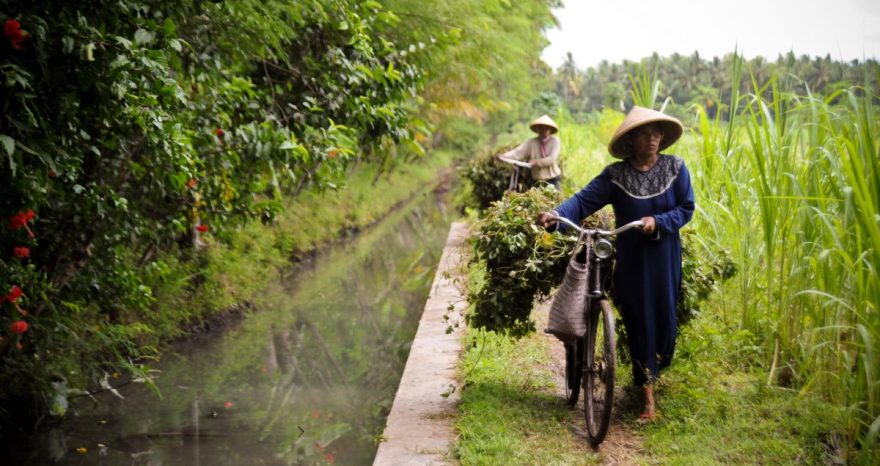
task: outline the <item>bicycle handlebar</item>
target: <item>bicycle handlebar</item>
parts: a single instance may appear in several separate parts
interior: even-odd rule
[[[587,234],[588,235],[597,234],[601,236],[614,236],[634,228],[639,228],[644,226],[644,222],[640,220],[630,222],[612,231],[597,229],[583,229],[578,225],[564,217],[554,216],[554,219],[563,223],[581,233]]]
[[[497,159],[506,163],[517,166],[525,168],[531,168],[531,164],[517,160],[505,158],[503,157],[497,157]]]

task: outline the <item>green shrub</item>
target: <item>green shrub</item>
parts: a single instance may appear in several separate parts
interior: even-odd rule
[[[471,160],[464,170],[463,175],[468,184],[468,188],[472,194],[472,206],[482,210],[488,209],[492,203],[501,200],[508,188],[511,171],[514,166],[497,160],[497,155],[511,150],[514,146],[506,146],[487,153],[483,154]],[[519,178],[521,187],[529,187],[532,183],[530,170],[520,169]]]
[[[153,319],[155,296],[148,279],[177,276],[161,261],[182,262],[199,273],[199,254],[193,245],[228,240],[234,231],[256,218],[270,222],[281,209],[281,193],[297,194],[306,187],[334,187],[355,160],[384,160],[392,152],[380,149],[397,143],[416,152],[413,96],[422,84],[423,71],[379,32],[383,8],[376,2],[333,1],[269,2],[242,0],[215,2],[121,0],[114,2],[2,2],[0,19],[7,31],[0,41],[0,102],[0,328],[0,402],[22,397],[31,400],[35,419],[59,393],[55,385],[87,390],[104,376],[154,354],[150,346],[166,335],[155,333],[173,326],[177,318]],[[23,296],[8,295],[16,288]]]

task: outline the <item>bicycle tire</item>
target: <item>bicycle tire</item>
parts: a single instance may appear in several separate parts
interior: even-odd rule
[[[583,346],[579,342],[583,340],[579,340],[575,343],[564,343],[565,353],[565,371],[564,375],[565,381],[565,395],[567,402],[570,407],[574,407],[578,400],[581,388],[582,372],[582,364],[579,357],[582,351],[577,351]]]
[[[588,441],[593,448],[597,447],[606,437],[613,407],[615,366],[616,366],[614,318],[611,307],[607,300],[603,299],[594,303],[590,318],[590,324],[586,340],[584,363],[587,369],[584,373],[585,380],[584,387],[584,414],[587,430]]]

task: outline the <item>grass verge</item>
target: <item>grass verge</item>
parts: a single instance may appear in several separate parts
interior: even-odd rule
[[[626,464],[710,465],[715,464],[844,464],[846,413],[828,403],[790,389],[767,386],[764,370],[747,364],[749,351],[757,351],[754,335],[705,314],[680,331],[677,358],[658,386],[658,399],[661,418],[649,426],[638,426],[634,421],[639,412],[639,392],[631,387],[630,365],[620,364],[617,373],[617,385],[624,387],[623,403],[608,436],[616,436],[616,445],[605,444],[595,453],[586,446],[580,412],[566,407],[554,377],[554,365],[562,364],[551,357],[549,340],[534,334],[518,340],[494,333],[468,328],[460,367],[464,385],[456,426],[459,436],[453,451],[460,464],[602,464],[616,457]],[[614,451],[628,447],[634,451]]]
[[[597,456],[587,450],[587,445],[573,442],[573,435],[568,426],[572,414],[559,395],[549,365],[549,349],[539,336],[533,335],[517,341],[498,333],[468,329],[461,367],[464,374],[464,387],[457,420],[455,424],[459,437],[454,452],[461,464],[595,464]]]

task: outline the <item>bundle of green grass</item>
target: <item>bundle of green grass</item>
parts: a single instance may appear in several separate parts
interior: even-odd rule
[[[488,209],[492,203],[501,200],[509,186],[510,175],[515,166],[498,160],[497,156],[510,150],[515,146],[506,146],[478,156],[471,160],[465,168],[463,175],[469,186],[472,197],[472,204],[482,211]],[[530,171],[526,169],[519,169],[519,176],[520,184],[526,188],[532,184]]]
[[[563,279],[566,267],[576,241],[571,233],[548,232],[533,222],[540,213],[551,210],[563,200],[562,195],[550,186],[532,188],[524,193],[508,192],[498,201],[489,206],[471,238],[474,254],[471,264],[474,277],[467,299],[472,306],[466,317],[470,326],[509,334],[520,338],[535,330],[535,323],[530,316],[535,301],[546,298]],[[737,270],[725,251],[700,242],[692,229],[683,232],[683,280],[681,297],[677,311],[679,323],[686,323],[697,313],[701,302],[705,300],[718,282],[731,277]],[[602,210],[584,220],[583,225],[587,228],[611,229],[614,225],[613,215],[606,210]],[[604,280],[605,291],[613,300],[616,295],[610,280]],[[606,262],[604,278],[611,278],[611,263]]]

